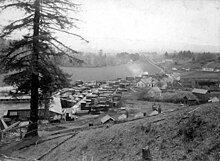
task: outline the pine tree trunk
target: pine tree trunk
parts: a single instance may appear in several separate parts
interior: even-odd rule
[[[50,99],[51,93],[50,95],[47,91],[47,93],[45,93],[44,101],[45,113],[45,119],[49,121],[50,121],[50,114],[49,109]]]
[[[39,42],[38,38],[39,34],[39,30],[40,14],[40,0],[36,0],[34,6],[35,4],[35,13],[33,31],[34,29],[33,38],[33,47],[32,62],[32,66],[31,85],[31,92],[30,111],[30,123],[28,127],[27,133],[26,133],[25,137],[31,137],[38,136],[38,102],[39,98],[38,93],[39,84],[38,69]]]

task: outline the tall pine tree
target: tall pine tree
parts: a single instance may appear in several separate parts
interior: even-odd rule
[[[0,6],[1,10],[9,10],[15,8],[23,11],[24,17],[11,22],[3,28],[0,37],[4,39],[16,33],[20,33],[23,37],[9,41],[9,45],[1,50],[0,59],[0,63],[3,64],[5,72],[9,72],[13,73],[9,75],[3,80],[7,83],[13,85],[17,85],[19,90],[28,92],[30,90],[31,95],[30,108],[30,123],[26,136],[38,136],[38,114],[39,92],[40,88],[46,96],[48,91],[50,93],[62,87],[69,82],[68,80],[68,76],[61,71],[54,63],[52,57],[66,54],[72,60],[80,62],[80,60],[76,59],[73,54],[78,53],[61,42],[55,37],[52,35],[56,32],[63,32],[77,37],[85,41],[87,41],[84,38],[77,34],[69,32],[66,30],[72,27],[76,27],[75,22],[80,20],[68,16],[68,12],[77,12],[78,5],[68,0],[10,0],[12,1],[2,0],[1,2],[2,6]],[[65,53],[66,49],[68,49],[69,53]]]

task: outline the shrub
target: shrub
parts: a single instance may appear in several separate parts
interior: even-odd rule
[[[201,139],[202,139],[202,134],[200,130],[200,127],[205,124],[205,121],[202,120],[201,117],[194,114],[188,119],[188,121],[181,126],[180,127],[178,134],[181,135],[183,135],[183,141],[185,142],[192,141],[197,137]]]

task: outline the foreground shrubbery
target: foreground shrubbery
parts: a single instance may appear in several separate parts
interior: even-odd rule
[[[194,161],[209,161],[213,160],[214,161],[218,161],[220,157],[220,129],[219,122],[220,116],[219,107],[217,106],[213,106],[214,104],[212,105],[208,105],[200,106],[197,111],[191,113],[187,116],[183,117],[178,121],[179,129],[177,133],[177,136],[181,137],[185,152],[189,155],[191,155],[191,159]]]

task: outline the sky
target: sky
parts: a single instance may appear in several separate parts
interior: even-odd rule
[[[79,13],[70,15],[78,18],[82,20],[78,25],[80,29],[72,29],[71,31],[79,34],[89,41],[89,43],[85,42],[66,34],[58,34],[58,38],[68,45],[78,50],[85,51],[96,51],[103,50],[103,52],[119,52],[128,51],[126,52],[153,51],[159,52],[187,50],[196,51],[203,51],[220,52],[220,0],[77,0],[78,3],[82,4]]]

